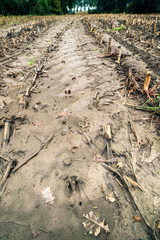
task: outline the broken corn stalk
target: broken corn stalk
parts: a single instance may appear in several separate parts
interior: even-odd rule
[[[117,63],[119,64],[120,63],[121,55],[121,49],[119,49],[118,54],[118,58],[116,62]]]
[[[0,189],[1,189],[6,181],[6,180],[9,176],[13,165],[13,162],[9,162],[3,176],[2,177],[0,181]]]
[[[5,122],[4,131],[3,142],[2,146],[3,145],[4,148],[9,141],[10,133],[10,124],[9,120],[6,120]]]
[[[19,111],[24,111],[22,110],[26,109],[27,104],[26,97],[25,96],[21,96],[21,98],[20,98],[18,103],[19,107]]]
[[[111,47],[112,38],[109,38],[108,46]]]
[[[151,78],[151,72],[146,72],[146,74],[144,84],[143,89],[146,93],[149,98],[150,98],[148,91],[149,86]]]
[[[111,46],[112,38],[109,38],[108,45],[108,52],[112,51],[111,50]]]
[[[114,46],[111,46],[111,55],[115,54],[114,53]]]
[[[105,131],[106,137],[107,139],[111,139],[111,126],[110,125],[106,125],[105,127]]]
[[[128,73],[128,77],[131,78],[132,76],[132,72],[131,68],[129,68]]]

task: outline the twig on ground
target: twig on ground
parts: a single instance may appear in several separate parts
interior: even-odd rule
[[[14,161],[10,161],[12,162],[9,162],[3,176],[0,181],[0,189],[2,189],[2,188],[5,183],[11,172],[11,168],[12,169],[15,162]]]
[[[36,156],[38,155],[38,154],[43,148],[48,146],[48,145],[52,140],[54,136],[53,134],[46,142],[41,144],[32,154],[29,155],[31,156],[26,157],[21,163],[14,168],[13,173],[14,173],[27,163]]]

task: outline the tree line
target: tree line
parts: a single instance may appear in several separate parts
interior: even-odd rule
[[[121,12],[130,13],[149,13],[160,12],[160,7],[159,0],[0,0],[0,15],[27,15],[31,14],[36,15],[59,14],[73,13],[78,10],[83,8],[83,10],[89,10],[90,13],[123,13]],[[90,10],[93,6],[95,10]]]
[[[60,14],[62,13],[61,2],[60,0],[0,0],[0,14],[5,15],[27,15],[31,14],[36,15],[55,14]]]
[[[97,12],[100,13],[104,12],[109,13],[148,13],[156,13],[160,12],[160,1],[158,0],[97,0]]]

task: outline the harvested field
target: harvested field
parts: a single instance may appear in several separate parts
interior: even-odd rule
[[[160,239],[160,115],[160,15],[133,15],[113,14],[104,15],[97,15],[57,16],[18,18],[11,21],[7,18],[0,19],[0,172],[0,240],[13,239],[66,240],[73,239],[144,240]]]

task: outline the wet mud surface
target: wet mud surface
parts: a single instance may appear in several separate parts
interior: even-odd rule
[[[116,46],[121,46],[122,52],[121,65],[117,64],[114,59],[105,56],[105,44],[98,44],[96,38],[87,30],[86,23],[82,16],[72,17],[68,16],[61,19],[38,34],[36,38],[29,43],[20,45],[24,53],[7,60],[3,61],[4,55],[0,60],[0,106],[1,110],[0,119],[0,140],[3,144],[5,120],[9,120],[10,126],[9,143],[1,146],[0,163],[1,182],[10,160],[15,164],[5,184],[1,185],[0,199],[0,239],[44,239],[65,240],[74,239],[78,240],[87,239],[101,239],[142,240],[159,239],[160,234],[158,226],[160,215],[160,191],[159,187],[160,175],[160,157],[159,118],[146,111],[141,111],[128,107],[128,105],[143,101],[146,96],[127,99],[123,91],[123,83],[130,66],[143,78],[149,65],[153,73],[153,80],[155,84],[159,82],[158,69],[159,56],[153,55],[152,66],[140,49],[133,55],[135,48],[122,41],[121,34],[112,36]],[[101,220],[105,219],[105,223],[109,226],[110,233],[107,233],[102,229],[98,237],[94,237],[94,231],[87,232],[82,224],[86,219],[82,216],[92,210],[95,215],[99,214]],[[108,124],[111,129],[111,141],[104,133],[104,128]],[[50,194],[49,201],[45,198],[43,192],[47,187]],[[102,24],[102,31],[107,42],[111,34],[105,32]],[[138,141],[135,132],[135,128],[139,135]],[[15,55],[19,49],[14,49]]]

